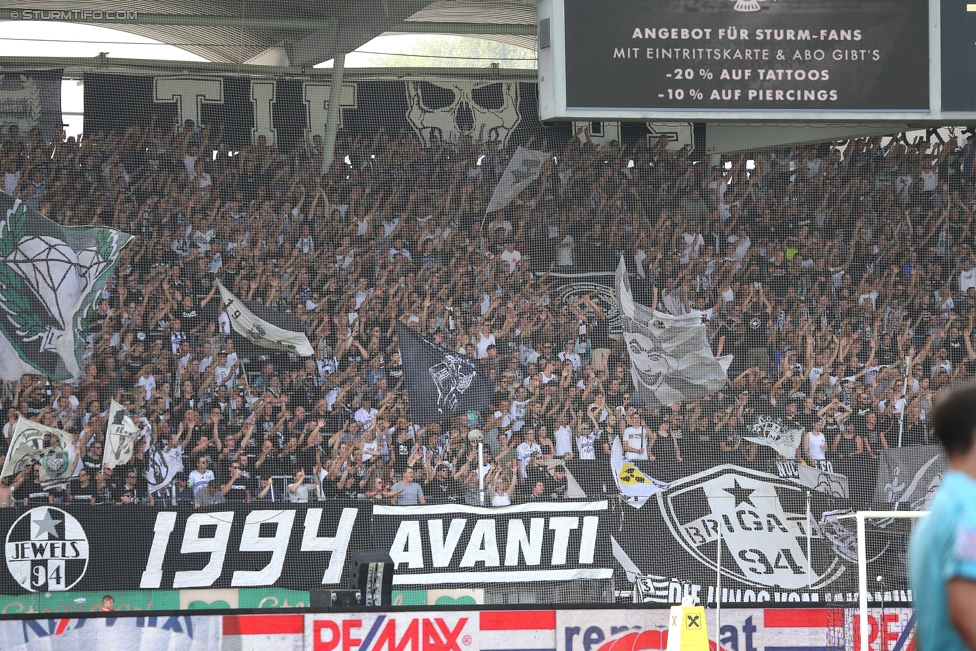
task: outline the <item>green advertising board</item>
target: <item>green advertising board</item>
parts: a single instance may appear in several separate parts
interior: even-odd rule
[[[308,591],[269,588],[263,589],[164,590],[147,590],[88,592],[77,591],[34,593],[16,596],[0,595],[0,614],[94,612],[100,609],[103,596],[110,595],[114,600],[114,610],[119,611],[146,611],[177,610],[306,608],[310,602]]]

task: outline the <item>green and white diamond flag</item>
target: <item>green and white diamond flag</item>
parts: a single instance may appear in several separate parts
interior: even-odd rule
[[[52,379],[62,381],[78,380],[81,372],[81,360],[92,314],[115,268],[120,252],[132,239],[131,235],[107,227],[64,227],[48,219],[18,200],[0,191],[0,300],[0,379],[17,380],[24,374],[43,374]]]

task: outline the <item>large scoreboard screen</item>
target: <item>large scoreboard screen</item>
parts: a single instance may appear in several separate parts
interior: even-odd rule
[[[954,0],[590,0],[539,0],[539,56],[540,112],[543,118],[640,119],[812,119],[929,121],[976,112],[975,102],[955,101],[961,87],[976,88],[971,61],[976,61],[975,5]],[[942,88],[949,83],[947,103],[942,106]]]

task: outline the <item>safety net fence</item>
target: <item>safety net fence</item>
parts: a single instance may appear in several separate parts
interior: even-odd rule
[[[522,73],[497,69],[387,78],[348,71],[335,94],[328,69],[293,77],[175,74],[167,67],[156,74],[84,74],[84,135],[65,137],[44,89],[62,74],[30,70],[2,78],[0,89],[36,107],[35,123],[3,129],[0,242],[0,412],[4,424],[0,524],[6,540],[1,599],[87,599],[99,592],[156,591],[158,602],[188,608],[196,597],[247,606],[247,589],[289,598],[347,587],[351,552],[381,548],[397,563],[394,586],[401,604],[470,599],[475,603],[701,602],[857,604],[855,521],[838,517],[859,510],[924,510],[946,467],[928,420],[939,390],[973,378],[976,359],[971,340],[976,292],[972,134],[960,128],[708,156],[693,124],[539,123],[534,82]],[[869,523],[869,576],[883,575],[888,603],[909,605],[905,561],[909,521]]]

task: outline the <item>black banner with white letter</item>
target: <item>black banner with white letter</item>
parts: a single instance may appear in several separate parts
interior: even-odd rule
[[[374,506],[375,540],[377,547],[388,550],[396,565],[394,585],[464,584],[544,582],[611,578],[613,564],[606,527],[602,525],[609,512],[607,501],[591,502],[540,502],[497,508],[486,508],[450,504],[416,507]]]
[[[303,142],[324,136],[331,88],[329,77],[303,80],[204,75],[154,76],[119,75],[90,73],[84,77],[85,133],[120,131],[136,125],[144,127],[153,121],[166,132],[190,119],[197,126],[223,127],[222,143],[235,148],[264,141],[288,152]],[[500,80],[434,79],[426,80],[364,80],[343,82],[340,98],[340,135],[364,134],[372,139],[381,125],[394,138],[402,132],[414,134],[425,147],[436,141],[459,142],[462,137],[482,138],[496,144],[524,143],[544,129],[538,118],[536,83]],[[680,146],[687,143],[695,150],[690,122],[675,132],[675,123],[621,123],[618,140],[629,143],[643,143],[649,135],[656,141],[657,134],[668,134]],[[562,150],[572,136],[572,122],[545,126],[549,145]],[[469,179],[497,179],[484,171],[488,168],[473,166],[467,173]],[[368,161],[352,159],[356,167]]]
[[[259,138],[285,152],[316,136],[324,137],[331,90],[330,79],[301,80],[202,75],[156,76],[129,76],[87,73],[84,80],[85,100],[85,132],[123,130],[134,125],[146,126],[153,122],[162,129],[185,128],[188,120],[196,127],[223,128],[222,143],[235,147],[258,143]],[[340,98],[340,133],[369,133],[371,138],[380,124],[392,135],[411,130],[427,146],[433,141],[458,142],[462,136],[477,137],[484,124],[484,139],[504,145],[515,133],[521,142],[541,128],[537,118],[535,85],[513,81],[429,81],[409,80],[401,81],[360,81],[343,83]],[[468,123],[454,118],[460,104],[469,108],[474,122]]]
[[[855,519],[843,517],[855,511],[854,501],[820,490],[810,488],[794,478],[786,478],[738,466],[723,464],[674,481],[640,509],[625,511],[610,521],[613,553],[625,581],[632,584],[634,602],[673,604],[688,596],[707,606],[720,596],[723,608],[726,604],[857,603],[857,543]],[[886,577],[886,603],[908,604],[911,600],[905,565],[908,526],[892,526],[891,521],[868,520],[866,543],[869,576]],[[721,595],[716,593],[716,568],[721,549]],[[881,601],[881,593],[870,592],[870,601]],[[654,541],[653,553],[648,550],[648,541]]]
[[[370,548],[369,504],[331,502],[306,507],[286,504],[235,506],[227,504],[209,510],[159,510],[141,506],[99,507],[77,505],[39,506],[20,513],[14,509],[0,509],[0,530],[5,531],[5,570],[0,572],[0,594],[78,590],[282,587],[301,590],[346,587],[351,550]]]
[[[580,584],[595,588],[546,597],[569,603],[606,600],[611,583],[635,602],[664,606],[691,597],[704,605],[761,603],[771,605],[796,603],[849,604],[857,602],[857,544],[854,519],[840,517],[854,512],[853,501],[811,488],[794,479],[725,464],[678,479],[637,509],[611,500],[533,502],[494,509],[455,504],[396,507],[355,500],[292,505],[258,504],[175,511],[139,506],[107,507],[52,505],[0,510],[0,526],[4,532],[4,566],[0,570],[0,595],[81,591],[270,588],[319,591],[348,588],[348,568],[353,550],[387,550],[396,563],[394,586],[402,590],[438,586],[547,592],[554,585]],[[886,577],[885,593],[870,593],[870,601],[906,605],[912,600],[905,565],[910,520],[870,520],[866,542],[869,575]],[[716,562],[721,547],[722,589],[716,593]],[[938,478],[920,471],[927,484]]]

